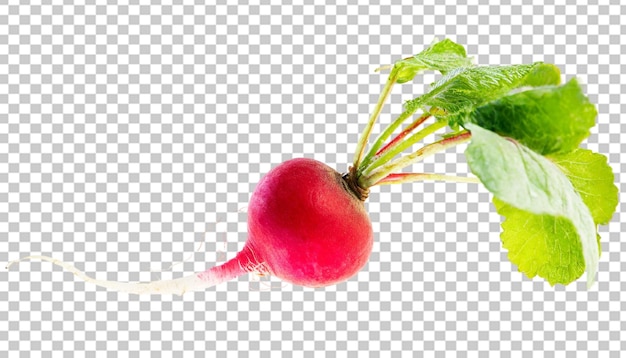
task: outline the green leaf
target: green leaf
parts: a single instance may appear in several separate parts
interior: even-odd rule
[[[552,64],[547,64],[542,62],[538,62],[533,64],[533,68],[529,73],[523,80],[523,85],[525,86],[536,87],[550,85],[557,85],[561,83],[561,75],[560,71],[558,67]]]
[[[533,150],[541,154],[546,154],[571,151],[578,147],[583,140],[589,136],[589,129],[594,126],[597,112],[595,107],[583,93],[575,78],[560,86],[543,86],[504,96],[496,100],[479,107],[470,114],[470,121],[501,135],[513,138]]]
[[[497,212],[505,218],[502,225],[501,239],[504,247],[508,252],[508,257],[510,261],[517,265],[518,269],[531,279],[537,275],[546,279],[551,285],[558,284],[567,285],[581,276],[585,269],[585,262],[576,228],[568,219],[545,214],[541,215],[518,209],[495,198],[494,202]]]
[[[618,189],[614,183],[614,175],[612,169],[608,164],[605,156],[586,149],[578,148],[570,153],[560,154],[555,154],[547,157],[558,166],[561,171],[566,175],[590,211],[595,224],[607,224],[611,219],[615,211],[619,201],[618,194]]]
[[[560,70],[553,65],[538,62],[530,65],[469,67],[455,69],[449,72],[438,81],[433,84],[429,92],[413,100],[405,102],[407,110],[422,108],[430,112],[440,120],[447,120],[451,127],[455,128],[466,121],[472,111],[479,106],[508,94],[512,90],[524,86],[533,86],[554,85],[560,83]]]
[[[448,39],[441,41],[436,41],[423,51],[411,57],[399,61],[394,64],[394,70],[397,71],[396,83],[403,83],[411,81],[417,73],[426,70],[435,70],[444,74],[454,68],[472,66],[472,59],[467,57],[465,49],[460,45]]]
[[[507,205],[499,205],[499,214],[508,215],[502,236],[504,246],[510,250],[509,259],[531,278],[536,274],[548,280],[551,284],[558,283],[566,284],[578,278],[582,272],[579,268],[582,261],[586,267],[588,288],[593,284],[597,270],[599,253],[595,226],[591,213],[569,180],[554,163],[519,143],[504,138],[495,133],[470,123],[466,126],[472,132],[472,139],[465,153],[471,170],[497,199]]]

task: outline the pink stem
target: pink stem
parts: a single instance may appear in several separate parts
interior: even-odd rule
[[[408,126],[400,133],[395,137],[387,144],[377,151],[375,155],[379,155],[385,152],[390,148],[391,148],[404,138],[417,127],[421,124],[425,122],[432,115],[428,114],[424,114]]]
[[[393,173],[388,175],[376,183],[375,184],[375,185],[379,185],[396,182],[401,181],[404,179],[406,179],[411,176],[416,176],[420,174],[418,173]]]
[[[451,176],[447,175],[426,173],[394,173],[388,175],[374,184],[375,185],[381,185],[398,184],[412,182],[431,180],[439,181],[443,181],[465,183],[479,183],[478,178],[468,177]]]

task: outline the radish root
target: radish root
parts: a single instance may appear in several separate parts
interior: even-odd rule
[[[164,280],[148,282],[121,282],[96,279],[87,275],[82,271],[69,264],[47,256],[27,256],[11,262],[6,265],[7,270],[13,265],[26,260],[35,260],[49,262],[64,269],[65,270],[72,273],[83,281],[94,284],[112,291],[134,294],[173,294],[182,295],[186,292],[199,291],[229,280],[239,276],[247,272],[245,267],[239,263],[240,255],[219,266],[216,266],[203,272],[170,280]]]

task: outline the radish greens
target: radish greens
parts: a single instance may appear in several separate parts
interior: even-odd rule
[[[561,73],[555,65],[538,62],[532,64],[501,66],[474,66],[465,61],[465,51],[449,40],[434,43],[418,55],[398,61],[392,66],[378,109],[395,83],[403,83],[414,78],[419,70],[438,70],[443,76],[431,86],[429,91],[405,103],[403,112],[382,131],[366,154],[356,151],[352,173],[362,187],[426,180],[438,180],[462,182],[480,182],[493,194],[496,211],[503,217],[501,240],[511,262],[530,278],[538,275],[552,284],[568,284],[577,279],[586,271],[588,288],[594,283],[601,249],[596,225],[609,223],[618,203],[618,194],[612,170],[605,156],[580,147],[596,122],[597,110],[584,94],[576,78],[561,85]],[[401,170],[428,156],[463,143],[469,143],[465,152],[470,169],[478,179],[431,173],[408,173]],[[408,148],[448,126],[452,131],[441,135],[440,139],[404,156],[394,158]],[[417,117],[386,144],[394,131],[417,113]],[[370,132],[366,129],[359,143],[367,143]],[[367,128],[371,127],[377,116],[376,110]],[[427,61],[436,55],[437,63]]]

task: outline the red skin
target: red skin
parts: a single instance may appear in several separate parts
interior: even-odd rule
[[[285,162],[272,170],[260,181],[251,198],[248,209],[248,226],[249,238],[238,262],[251,268],[258,262],[268,273],[293,284],[310,287],[322,287],[342,282],[357,273],[368,261],[373,246],[373,233],[371,223],[363,203],[350,190],[339,173],[323,163],[310,159],[295,159]]]

